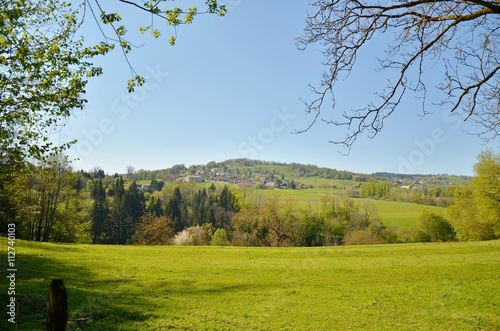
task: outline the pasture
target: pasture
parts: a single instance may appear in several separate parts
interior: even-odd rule
[[[442,212],[446,217],[446,208],[435,206],[424,205],[406,202],[381,200],[371,200],[377,208],[380,218],[385,226],[389,226],[393,223],[398,223],[400,226],[407,227],[415,226],[417,223],[417,219],[423,209],[438,212]]]
[[[481,242],[298,248],[132,246],[59,244],[16,241],[18,323],[21,330],[45,330],[45,303],[52,278],[64,279],[69,298],[70,330],[329,330],[336,329],[395,330],[500,330],[500,241]],[[6,261],[6,240],[2,237],[3,261]],[[4,308],[8,298],[5,289],[1,295]],[[7,325],[5,316],[2,323]]]
[[[407,227],[415,226],[417,223],[417,219],[423,209],[425,209],[446,214],[446,208],[435,206],[424,205],[406,202],[370,199],[362,199],[354,198],[355,201],[360,203],[367,200],[371,201],[376,207],[383,224],[388,227],[393,223],[398,223],[400,226]],[[333,189],[321,188],[310,188],[312,189],[290,190],[276,190],[264,192],[268,194],[279,194],[280,198],[286,200],[292,200],[297,207],[308,210],[314,210],[319,208],[321,199],[326,198],[331,195],[337,198],[342,198],[341,193],[336,194]]]
[[[252,188],[242,188],[246,195],[250,196],[255,194],[266,195],[279,195],[280,199],[287,200],[291,200],[298,209],[307,210],[318,210],[321,205],[321,200],[332,196],[340,199],[344,194],[344,188],[352,188],[360,183],[354,181],[330,179],[326,179],[315,176],[307,179],[306,184],[314,186],[312,188],[298,189],[294,190],[290,189],[270,189],[264,190]],[[366,200],[371,200],[375,205],[384,226],[389,226],[394,223],[398,223],[401,227],[411,227],[417,225],[417,219],[423,209],[439,212],[446,214],[446,208],[399,201],[380,200],[363,198],[352,198],[359,202]],[[195,183],[189,183],[167,182],[165,185],[172,188],[179,185],[190,186],[192,190],[208,188],[213,182]],[[149,184],[151,180],[144,180],[142,181],[137,181],[137,184]],[[226,183],[216,182],[216,186],[223,187]],[[125,188],[130,184],[126,181]],[[335,184],[335,188],[331,187]]]

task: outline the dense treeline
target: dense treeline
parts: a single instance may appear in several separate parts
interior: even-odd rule
[[[453,204],[453,198],[456,187],[451,185],[443,186],[437,186],[429,187],[420,185],[408,186],[396,185],[390,181],[377,181],[373,179],[365,183],[361,183],[359,186],[359,194],[361,197],[365,197],[395,201],[400,201],[420,204],[440,206],[441,207],[447,207]]]
[[[178,233],[187,228],[209,223],[213,228],[229,229],[232,217],[239,209],[237,196],[226,186],[219,188],[212,184],[209,188],[197,189],[192,185],[173,186],[169,185],[160,191],[148,194],[149,198],[147,202],[144,192],[138,189],[135,180],[125,190],[123,178],[119,177],[115,181],[110,191],[114,192],[113,197],[106,197],[103,185],[101,180],[96,180],[92,194],[93,202],[89,220],[92,225],[92,238],[94,243],[126,244],[135,242],[140,243],[149,243],[148,239],[142,233],[153,231],[147,227],[170,228],[166,233]],[[164,224],[160,224],[158,220],[162,220]]]
[[[378,215],[374,204],[367,200],[361,202],[346,195],[342,198],[325,195],[317,209],[301,210],[290,200],[282,200],[274,191],[270,194],[248,193],[235,186],[217,186],[213,184],[201,188],[193,183],[164,183],[161,190],[141,191],[133,180],[126,188],[123,177],[119,176],[112,181],[108,178],[93,177],[88,179],[85,187],[92,187],[90,194],[81,189],[81,173],[72,173],[69,168],[54,167],[45,169],[31,178],[23,178],[18,181],[16,189],[25,192],[17,202],[24,206],[18,215],[13,215],[21,238],[39,241],[92,242],[98,244],[196,244],[268,246],[304,246],[388,243],[439,240],[450,240],[454,239],[453,230],[441,215],[425,214],[426,221],[411,229],[396,226],[384,227]],[[430,230],[435,219],[448,225],[447,235],[438,235]]]
[[[133,177],[137,172],[131,172],[126,178],[117,174],[110,176],[98,168],[88,172],[75,172],[64,162],[51,162],[48,166],[26,169],[26,176],[3,178],[0,189],[0,221],[4,229],[8,223],[15,223],[18,238],[36,241],[89,242],[100,244],[180,244],[276,246],[313,246],[460,240],[482,240],[500,238],[500,156],[488,151],[479,155],[475,170],[476,176],[469,185],[444,188],[406,187],[395,187],[391,181],[371,180],[357,184],[357,196],[396,200],[410,196],[411,202],[434,204],[455,202],[446,215],[423,210],[415,227],[408,228],[393,224],[384,227],[373,203],[368,199],[355,199],[347,189],[345,196],[325,195],[316,208],[299,209],[293,200],[281,199],[278,191],[243,188],[236,185],[210,184],[199,185],[193,182],[165,182],[159,179],[151,180],[149,186],[137,185]]]

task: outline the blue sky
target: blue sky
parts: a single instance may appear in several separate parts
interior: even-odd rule
[[[80,159],[74,162],[74,168],[87,170],[99,165],[108,173],[123,173],[128,165],[147,170],[163,169],[176,164],[202,164],[234,158],[246,158],[284,162],[296,162],[364,173],[380,172],[472,174],[472,167],[481,149],[490,148],[498,152],[498,141],[486,146],[476,137],[463,132],[471,128],[457,117],[449,116],[445,109],[430,109],[433,113],[423,118],[419,118],[420,104],[411,98],[406,99],[396,113],[387,120],[383,131],[374,140],[363,136],[358,139],[348,156],[341,155],[344,149],[327,141],[344,138],[346,128],[317,123],[309,132],[297,135],[291,132],[305,128],[312,118],[306,115],[300,98],[310,101],[313,97],[307,85],[319,83],[323,69],[318,47],[299,51],[293,41],[302,34],[307,11],[311,10],[306,1],[228,0],[229,13],[223,18],[210,15],[198,16],[193,25],[178,27],[177,44],[173,47],[168,44],[170,30],[164,29],[164,37],[157,40],[137,32],[139,25],[148,25],[149,17],[127,7],[114,7],[121,11],[128,28],[130,40],[141,47],[132,51],[129,58],[136,71],[149,80],[133,94],[126,93],[126,82],[132,75],[119,49],[95,62],[103,66],[104,75],[90,81],[87,90],[88,105],[85,110],[74,114],[58,138],[62,141],[77,138],[79,143],[69,151],[69,156]],[[385,85],[386,79],[383,73],[375,71],[377,64],[375,57],[390,40],[390,36],[382,36],[369,43],[358,60],[358,66],[348,79],[336,85],[336,109],[324,108],[324,119],[338,118],[343,110],[363,106],[373,100],[373,93]],[[98,42],[102,38],[92,21],[88,18],[83,32],[89,42]]]

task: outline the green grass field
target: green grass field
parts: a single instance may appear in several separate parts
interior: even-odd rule
[[[16,241],[16,298],[18,305],[19,330],[45,330],[45,301],[52,278],[64,279],[69,296],[70,330],[349,330],[500,330],[500,241],[465,243],[444,243],[335,247],[296,248],[200,247],[70,245]],[[1,303],[4,307],[8,299],[7,290],[2,290]],[[3,257],[5,262],[6,240],[1,238]],[[5,274],[1,284],[7,284]],[[4,315],[2,325],[8,324]]]
[[[423,209],[446,213],[446,208],[434,206],[422,205],[419,204],[395,201],[368,199],[355,199],[355,201],[371,200],[377,208],[379,216],[385,226],[389,226],[393,223],[398,223],[400,226],[407,227],[415,226],[417,223],[417,219]],[[264,192],[269,194],[277,193],[283,199],[289,199],[295,202],[298,207],[304,209],[318,208],[320,200],[328,195],[332,195],[341,199],[342,194],[330,188],[311,188],[313,189],[289,190],[269,190]]]
[[[372,200],[377,207],[378,212],[384,225],[388,226],[393,223],[397,223],[401,226],[406,227],[410,227],[417,224],[417,219],[423,209],[443,213],[446,217],[446,208],[435,206],[422,205],[413,203],[395,201],[377,200]]]
[[[318,208],[320,199],[330,195],[340,198],[344,195],[344,187],[353,187],[357,182],[352,181],[325,179],[318,177],[309,178],[312,182],[306,183],[315,186],[314,188],[291,190],[292,189],[284,190],[268,190],[248,189],[251,194],[278,194],[281,199],[288,199],[293,200],[296,206],[301,209],[314,209]],[[372,200],[377,207],[380,218],[385,226],[389,226],[393,223],[397,223],[401,226],[408,227],[417,225],[417,219],[423,209],[446,213],[446,208],[397,201],[379,200]],[[201,188],[207,188],[213,183],[209,182],[186,184]],[[150,181],[139,181],[138,184],[150,183]],[[167,185],[175,186],[179,183],[169,183]],[[216,183],[217,186],[223,186],[223,183]],[[330,188],[334,183],[337,188]],[[366,199],[355,199],[359,201]]]

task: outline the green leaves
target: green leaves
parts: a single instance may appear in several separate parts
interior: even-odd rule
[[[77,12],[71,9],[69,4],[55,0],[47,1],[16,1],[6,3],[0,16],[0,112],[0,181],[8,174],[19,174],[27,163],[35,160],[44,161],[68,148],[74,141],[55,146],[49,139],[50,133],[64,125],[63,119],[70,115],[73,110],[83,108],[87,101],[81,96],[85,94],[86,78],[102,74],[102,68],[93,66],[87,59],[99,55],[103,55],[113,48],[113,44],[103,43],[90,47],[84,47],[82,39],[73,38],[80,24],[76,18]],[[117,20],[116,16],[110,15],[107,20]]]
[[[82,6],[74,6],[61,0],[15,0],[4,2],[0,15],[0,182],[4,174],[20,172],[23,167],[34,160],[45,161],[52,155],[68,148],[73,142],[65,143],[60,146],[54,146],[49,138],[50,133],[64,125],[64,120],[76,109],[81,109],[86,105],[85,90],[88,78],[103,74],[103,68],[92,64],[91,59],[105,54],[114,49],[116,43],[122,50],[129,64],[133,76],[127,83],[128,92],[133,92],[136,86],[144,85],[145,78],[137,74],[128,60],[127,56],[134,46],[131,42],[125,39],[127,32],[126,26],[117,24],[123,20],[119,13],[102,10],[100,1],[91,2],[97,5],[99,15],[95,17],[100,29],[103,24],[111,27],[115,35],[114,39],[104,35],[104,41],[94,45],[86,45],[83,38],[76,37],[81,24],[87,16],[78,12],[83,8],[95,13],[90,2],[84,2]],[[162,19],[168,27],[174,28],[174,32],[168,41],[173,46],[177,40],[175,28],[181,24],[192,24],[198,14],[213,13],[223,16],[226,12],[226,7],[215,0],[206,1],[206,10],[201,12],[192,5],[185,11],[178,7],[169,7],[170,2],[163,0],[146,0],[140,5],[135,4],[133,7],[151,14],[154,19]],[[159,38],[163,32],[151,20],[150,24],[139,29],[141,33],[149,31],[154,38]]]
[[[227,12],[226,5],[219,5],[218,1],[216,0],[209,0],[205,2],[208,7],[208,12],[211,13],[217,13],[219,17],[220,16],[225,16],[225,15]]]
[[[196,7],[192,7],[194,8],[188,8],[188,12],[185,17],[183,21],[186,24],[191,24],[193,20],[197,10]]]
[[[134,92],[136,86],[142,86],[145,82],[145,78],[141,76],[137,75],[134,78],[128,81],[128,92],[130,93]]]
[[[121,19],[121,15],[117,13],[106,14],[103,10],[100,15],[101,21],[105,24],[109,24],[120,21]]]
[[[448,215],[451,223],[456,231],[458,239],[462,241],[485,240],[497,239],[500,238],[500,155],[494,154],[490,149],[481,153],[478,157],[478,163],[474,164],[474,169],[476,176],[472,181],[472,185],[455,189],[455,204],[448,208]]]
[[[170,45],[173,45],[171,46],[175,45],[175,43],[176,39],[174,35],[172,35],[169,40]]]
[[[190,7],[185,11],[178,7],[162,9],[160,7],[160,3],[165,1],[150,0],[144,4],[144,8],[156,17],[163,19],[167,25],[175,28],[182,24],[192,24],[196,15],[201,14],[216,14],[219,16],[224,16],[227,12],[226,6],[219,4],[219,1],[215,0],[210,0],[205,2],[207,9],[203,12],[199,12],[196,7]],[[138,28],[142,34],[143,33],[149,30],[154,38],[158,38],[162,35],[159,29],[154,29],[152,24],[150,25]],[[168,41],[171,46],[175,45],[176,41],[176,35],[172,34]]]
[[[181,24],[181,20],[179,18],[182,12],[182,11],[180,8],[176,7],[173,10],[169,9],[165,10],[165,12],[167,19],[167,24],[170,25],[176,26],[180,24]]]

